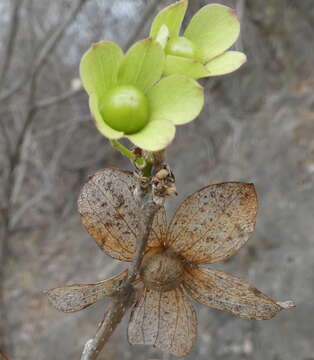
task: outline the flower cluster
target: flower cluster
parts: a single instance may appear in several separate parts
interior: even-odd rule
[[[104,41],[92,45],[82,58],[80,66],[80,74],[83,85],[89,96],[89,106],[98,130],[106,137],[114,140],[125,137],[142,149],[149,151],[157,151],[166,148],[175,136],[175,126],[185,124],[196,118],[202,109],[204,102],[203,89],[195,80],[200,78],[225,74],[234,71],[246,61],[245,54],[235,51],[227,51],[236,40],[240,30],[240,24],[233,9],[217,4],[207,5],[196,13],[182,36],[180,36],[180,29],[188,4],[188,0],[182,0],[163,9],[155,18],[152,24],[149,38],[136,43],[124,54],[118,45],[112,42]]]

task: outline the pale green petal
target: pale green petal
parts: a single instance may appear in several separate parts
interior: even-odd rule
[[[161,150],[165,148],[170,144],[173,139],[175,135],[175,127],[173,123],[169,121],[165,120],[157,120],[153,121],[150,121],[146,127],[139,132],[135,134],[126,136],[131,141],[137,146],[145,150],[150,151],[157,151]]]
[[[184,35],[198,46],[202,58],[205,62],[225,52],[238,38],[240,31],[240,24],[236,14],[235,10],[223,5],[217,4],[212,4],[203,7],[192,18],[186,30]]]
[[[208,69],[209,75],[207,76],[214,76],[226,74],[230,73],[238,69],[242,65],[246,62],[247,58],[245,54],[241,52],[235,51],[228,51],[223,54],[213,59],[207,64],[206,65],[207,71]]]
[[[119,84],[123,85],[127,84],[132,85],[145,92],[156,82],[160,79],[164,65],[164,59],[165,57],[164,52],[160,44],[150,38],[135,43],[129,50],[122,61],[119,73]]]
[[[154,38],[157,37],[159,31],[162,25],[166,25],[168,28],[170,37],[176,36],[179,34],[182,22],[187,8],[188,0],[181,0],[167,7],[160,11],[154,19],[151,28],[150,32],[150,36]]]
[[[83,56],[80,63],[80,76],[84,87],[88,94],[96,93],[98,97],[102,97],[105,91],[111,88],[117,84],[117,79],[118,71],[123,55],[122,50],[115,43],[108,41],[102,41],[91,46],[91,47]]]
[[[193,59],[175,56],[167,55],[166,60],[165,66],[163,74],[165,75],[178,74],[185,75],[194,79],[197,79],[209,76],[209,73],[206,68],[202,63],[198,61]]]
[[[169,121],[177,125],[188,123],[198,116],[204,104],[204,97],[203,88],[194,80],[182,75],[172,75],[162,79],[150,89],[147,95],[149,99],[151,108],[151,114],[152,120]]]
[[[118,139],[124,136],[123,132],[120,132],[113,129],[104,122],[102,117],[99,111],[99,107],[98,102],[96,95],[92,95],[89,99],[89,104],[90,110],[95,122],[95,124],[97,128],[100,132],[101,134],[110,139]]]

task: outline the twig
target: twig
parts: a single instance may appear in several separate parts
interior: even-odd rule
[[[4,348],[6,333],[5,328],[6,318],[6,313],[4,309],[4,304],[2,288],[5,266],[5,262],[9,252],[8,247],[8,240],[10,236],[11,227],[10,226],[10,219],[12,207],[12,196],[15,184],[15,169],[19,166],[21,159],[23,144],[28,130],[32,123],[36,113],[36,108],[34,108],[36,88],[37,88],[37,79],[40,71],[48,59],[51,52],[53,51],[68,27],[76,17],[82,7],[88,0],[80,0],[73,6],[72,10],[63,23],[57,29],[47,42],[45,44],[39,54],[31,72],[29,91],[27,101],[27,108],[25,112],[25,119],[21,130],[19,134],[15,145],[15,149],[9,160],[10,162],[5,187],[6,201],[5,205],[6,207],[2,214],[3,225],[1,229],[0,254],[0,338],[0,346]]]
[[[244,14],[245,8],[245,0],[237,0],[236,7],[237,14],[240,22],[242,25],[243,21]],[[243,45],[242,38],[241,34],[240,34],[238,39],[235,45],[237,51],[243,51]]]
[[[6,48],[4,51],[4,59],[0,74],[0,87],[2,87],[5,79],[5,76],[10,66],[16,38],[16,35],[18,31],[19,21],[18,15],[20,6],[21,6],[23,1],[21,0],[15,0],[12,6],[12,12],[10,24],[10,27],[6,44]]]
[[[144,253],[147,243],[151,229],[152,224],[154,217],[160,206],[155,203],[153,199],[152,195],[150,192],[148,201],[142,206],[142,210],[145,215],[146,220],[145,227],[145,231],[140,242],[137,245],[133,260],[130,271],[129,270],[128,282],[132,283],[135,279],[138,273],[143,259]]]
[[[128,290],[124,294],[122,293],[117,297],[113,298],[111,302],[110,302],[106,311],[104,319],[100,325],[96,334],[94,338],[89,340],[85,345],[82,353],[81,360],[95,360],[98,356],[103,347],[110,337],[118,325],[121,321],[125,313],[132,304],[135,291],[134,287],[130,286]]]
[[[70,89],[61,94],[57,96],[53,96],[38,102],[33,106],[37,108],[35,109],[40,109],[53,105],[57,104],[75,96],[81,94],[83,94],[83,90],[81,89]]]

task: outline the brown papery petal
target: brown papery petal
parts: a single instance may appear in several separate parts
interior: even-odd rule
[[[128,339],[131,344],[137,344],[152,345],[157,347],[163,351],[178,356],[184,356],[189,353],[196,339],[197,323],[196,315],[192,306],[179,287],[174,290],[165,292],[161,292],[145,289],[143,295],[136,304],[132,312],[128,330]]]
[[[131,261],[135,247],[136,241],[142,235],[144,228],[144,221],[142,212],[133,194],[136,184],[136,180],[132,173],[115,169],[104,169],[94,174],[82,188],[78,201],[78,209],[81,216],[81,220],[87,231],[95,240],[100,248],[106,253],[116,259],[127,261]]]
[[[184,200],[178,209],[170,225],[167,240],[167,246],[171,247],[190,262],[196,264],[203,264],[214,263],[218,261],[226,259],[238,251],[246,242],[254,229],[258,204],[255,189],[253,184],[230,182],[207,186],[197,191]]]
[[[79,311],[95,303],[101,299],[106,296],[112,296],[118,289],[120,285],[122,280],[127,276],[128,272],[127,269],[121,273],[109,279],[93,284],[76,284],[62,287],[58,287],[47,291],[46,293],[48,297],[49,301],[57,310],[65,312],[74,312]]]
[[[186,269],[184,277],[183,285],[189,295],[195,300],[202,304],[221,310],[227,311],[243,318],[261,320],[265,320],[270,319],[287,307],[282,306],[264,294],[248,282],[239,278],[221,271],[210,269],[200,268]]]
[[[152,228],[150,233],[148,243],[150,248],[151,247],[158,247],[163,246],[166,238],[167,228],[167,221],[165,208],[162,206],[158,211],[155,216],[153,220]]]

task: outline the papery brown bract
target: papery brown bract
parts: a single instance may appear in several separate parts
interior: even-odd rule
[[[88,232],[95,240],[101,249],[114,258],[124,261],[131,261],[137,240],[144,231],[144,217],[142,213],[138,202],[133,195],[136,184],[136,180],[131,172],[123,171],[115,169],[108,169],[96,172],[83,187],[78,200],[78,209],[81,216],[82,223]]]
[[[56,309],[65,312],[74,312],[79,311],[95,303],[105,297],[114,295],[118,289],[120,284],[126,277],[128,273],[128,270],[124,270],[123,272],[113,277],[94,284],[76,284],[55,288],[47,291],[47,295],[50,302]]]
[[[183,293],[180,288],[165,292],[159,292],[145,288],[143,294],[140,298],[133,311],[130,320],[128,330],[128,339],[131,344],[142,344],[155,346],[174,355],[183,356],[189,353],[196,339],[197,327],[197,320],[195,311],[189,301]]]
[[[211,185],[199,190],[184,200],[178,209],[169,227],[167,238],[167,245],[172,247],[191,263],[198,264],[208,264],[217,262],[223,260],[237,252],[246,242],[254,229],[258,205],[254,185],[244,183],[231,182]]]

